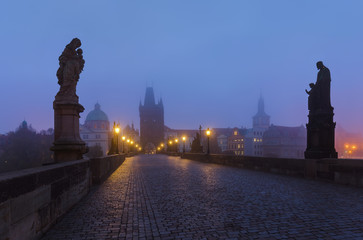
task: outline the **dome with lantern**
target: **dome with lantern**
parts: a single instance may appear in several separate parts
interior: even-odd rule
[[[85,121],[84,126],[88,128],[88,129],[97,130],[101,130],[105,131],[105,130],[109,131],[110,127],[108,116],[107,117],[106,113],[101,110],[101,107],[99,103],[96,103],[94,108],[95,109],[88,113],[88,114]]]

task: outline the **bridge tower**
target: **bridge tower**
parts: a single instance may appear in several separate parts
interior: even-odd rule
[[[139,107],[140,121],[140,143],[144,150],[147,145],[157,147],[160,143],[164,142],[164,109],[162,99],[160,99],[156,105],[155,101],[154,92],[152,87],[147,87],[145,95],[144,104],[140,103]]]

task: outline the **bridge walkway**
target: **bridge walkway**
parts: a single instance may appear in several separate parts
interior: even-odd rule
[[[363,189],[327,183],[235,168],[212,164],[206,164],[164,155],[144,155],[127,159],[120,168],[115,171],[106,182],[95,188],[45,235],[43,239],[208,239],[363,239]]]

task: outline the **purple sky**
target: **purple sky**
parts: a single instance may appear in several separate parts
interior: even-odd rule
[[[302,1],[242,1],[238,0],[160,1],[15,1],[1,2],[0,13],[1,44],[0,65],[0,113],[0,133],[5,133],[16,128],[24,118],[38,130],[53,127],[53,115],[52,102],[59,88],[56,77],[58,58],[66,44],[75,36],[81,39],[86,63],[77,90],[81,103],[86,109],[80,120],[83,124],[86,114],[99,102],[111,121],[120,121],[123,125],[133,122],[139,127],[138,103],[144,96],[146,86],[153,84],[156,97],[163,97],[166,125],[173,128],[196,128],[201,124],[206,127],[252,127],[252,116],[257,112],[257,102],[261,91],[264,97],[266,111],[271,117],[271,122],[277,125],[298,126],[307,122],[307,95],[304,90],[310,82],[315,82],[317,71],[315,63],[321,59],[332,72],[332,104],[335,109],[335,121],[348,130],[363,133],[363,83],[362,79],[363,73],[363,1],[306,0]]]

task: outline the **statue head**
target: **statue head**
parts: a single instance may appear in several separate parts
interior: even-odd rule
[[[80,48],[78,48],[77,51],[76,51],[79,56],[82,56],[83,52],[84,51]]]
[[[322,61],[318,61],[316,64],[317,67],[320,71],[320,69],[324,68],[323,62]]]
[[[80,47],[81,46],[81,42],[80,39],[76,38],[72,39],[72,41],[70,42],[70,46],[74,49],[76,49]]]

